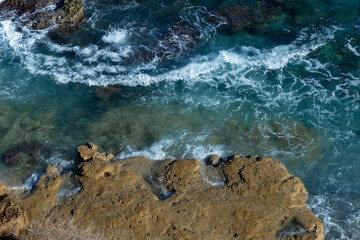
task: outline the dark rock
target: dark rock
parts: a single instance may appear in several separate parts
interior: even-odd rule
[[[5,152],[2,156],[2,159],[6,164],[11,165],[17,165],[21,163],[21,162],[25,162],[35,160],[37,156],[35,155],[39,154],[42,154],[48,151],[46,149],[42,144],[31,142],[29,143],[25,143],[18,146]]]
[[[219,24],[222,30],[229,32],[238,32],[249,26],[261,23],[268,19],[281,13],[281,1],[255,1],[255,3],[230,6],[223,7],[215,10],[208,16],[208,20],[214,24]]]
[[[162,33],[159,34],[159,37],[148,45],[140,47],[131,55],[123,58],[126,63],[147,63],[155,61],[159,63],[164,63],[184,56],[191,52],[199,42],[200,33],[195,30],[189,25],[180,23],[171,26],[166,30]]]
[[[211,155],[206,158],[205,161],[208,164],[215,166],[219,165],[221,158],[219,155],[215,154],[216,155]]]
[[[198,42],[199,34],[184,24],[179,24],[173,26],[164,34],[160,40],[162,44],[160,56],[161,54],[164,59],[172,59],[187,53],[193,49]]]
[[[80,23],[84,16],[84,6],[82,0],[42,0],[38,1],[30,0],[29,1],[23,0],[4,0],[0,5],[0,9],[15,10],[18,16],[21,16],[23,20],[21,21],[25,24],[30,26],[34,29],[44,29],[49,27],[56,26],[61,30],[64,30],[70,28],[74,25]]]
[[[10,111],[11,109],[11,107],[5,104],[1,103],[0,104],[0,117],[7,115]]]
[[[3,161],[7,164],[13,164],[18,162],[18,161],[17,157],[19,152],[18,152],[15,150],[10,150],[6,152],[3,157]]]
[[[122,92],[122,88],[119,86],[114,85],[110,86],[100,87],[96,90],[96,93],[97,97],[98,97],[104,101],[108,101],[111,97]]]

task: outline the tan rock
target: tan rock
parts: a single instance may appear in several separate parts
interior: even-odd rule
[[[7,191],[7,186],[4,184],[0,182],[0,195],[4,195]]]
[[[98,150],[98,146],[95,144],[91,142],[90,142],[85,145],[80,146],[77,148],[78,152],[83,160],[86,161],[94,159],[95,160],[109,161],[113,159],[114,157],[114,155],[110,153],[104,153],[106,152],[101,153],[96,150]]]
[[[81,158],[85,161],[87,161],[91,159],[92,159],[94,152],[94,150],[90,147],[92,146],[82,145],[77,148],[78,153],[79,153]]]
[[[13,200],[7,195],[1,195],[0,198],[0,238],[8,236],[14,236],[18,234],[27,224],[26,216],[25,215],[24,210],[18,203]]]
[[[306,205],[307,197],[306,189],[299,179],[291,175],[281,163],[275,159],[255,156],[245,157],[235,155],[222,161],[217,169],[223,173],[226,180],[224,185],[213,186],[203,178],[204,167],[214,169],[214,166],[202,165],[197,159],[153,161],[143,157],[139,157],[109,162],[91,156],[91,160],[80,163],[77,178],[83,188],[79,193],[69,197],[62,205],[57,205],[57,193],[61,180],[55,168],[50,167],[35,186],[31,195],[23,200],[22,204],[31,219],[46,214],[70,221],[80,227],[88,226],[95,232],[110,232],[114,229],[121,230],[121,239],[268,239],[277,239],[280,235],[287,239],[314,239],[319,240],[324,238],[322,222],[313,215]],[[286,231],[294,225],[304,231],[294,235]],[[92,150],[97,148],[89,144],[86,148]],[[158,189],[162,190],[161,197]]]
[[[30,220],[31,219],[40,216],[46,215],[51,209],[55,207],[59,200],[58,194],[62,181],[59,170],[53,166],[49,166],[46,170],[44,176],[43,174],[35,185],[33,190],[32,190],[30,195],[26,194],[21,203],[24,208],[28,210],[26,213]]]

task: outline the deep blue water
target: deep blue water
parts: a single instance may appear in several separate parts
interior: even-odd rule
[[[118,154],[119,158],[143,154],[154,159],[195,157],[201,160],[208,155],[216,153],[225,156],[236,153],[243,155],[255,154],[275,157],[282,161],[291,173],[301,178],[309,193],[309,206],[324,223],[326,239],[360,239],[360,1],[310,0],[297,1],[295,5],[261,23],[238,32],[228,32],[223,29],[221,21],[214,23],[207,16],[215,9],[236,4],[251,4],[251,1],[159,1],[85,1],[86,18],[77,31],[68,35],[56,34],[51,29],[34,31],[21,26],[13,19],[0,19],[0,153],[5,154],[13,150],[21,153],[19,162],[10,164],[0,163],[0,180],[15,187],[30,186],[36,179],[36,173],[42,172],[47,163],[66,168],[74,164],[76,147],[91,139],[103,149]],[[121,85],[121,90],[108,95],[101,95],[102,86]]]

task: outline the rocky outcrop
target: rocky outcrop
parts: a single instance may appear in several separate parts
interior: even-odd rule
[[[74,25],[80,23],[84,16],[84,6],[82,0],[43,0],[39,1],[29,0],[6,0],[0,3],[0,9],[14,10],[19,17],[21,16],[22,22],[30,26],[34,29],[42,29],[47,28],[53,26],[57,26],[61,29],[64,30]]]
[[[98,146],[91,142],[90,142],[86,144],[88,145],[83,145],[78,147],[77,149],[80,156],[84,161],[93,160],[108,161],[113,159],[114,157],[114,155],[110,153],[103,152],[103,153],[98,152]]]
[[[8,237],[15,236],[19,234],[19,233],[28,223],[24,213],[24,209],[16,202],[7,195],[6,194],[4,195],[0,195],[0,239],[2,239]],[[1,191],[1,185],[0,187],[0,193]]]
[[[57,204],[57,194],[63,178],[55,167],[49,167],[29,195],[24,196],[21,204],[30,219],[45,215],[68,220],[80,227],[90,226],[94,232],[110,232],[115,229],[121,230],[120,239],[286,239],[324,239],[322,222],[315,217],[306,206],[307,194],[306,189],[299,179],[291,175],[281,163],[275,159],[255,156],[245,157],[235,155],[218,162],[214,165],[203,165],[197,159],[155,161],[142,157],[110,161],[106,158],[92,157],[97,151],[97,145],[90,143],[77,149],[85,161],[78,166],[76,177],[83,189],[77,194],[68,197],[62,205]],[[212,185],[207,181],[209,173],[223,175],[225,180],[222,185]]]

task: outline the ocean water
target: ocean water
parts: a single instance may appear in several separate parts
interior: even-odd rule
[[[232,154],[248,155],[255,154],[277,158],[295,175],[303,181],[309,193],[309,207],[324,223],[326,239],[360,239],[360,0],[304,0],[294,1],[280,12],[262,22],[236,32],[224,29],[225,20],[217,16],[214,22],[208,16],[225,6],[242,5],[252,6],[252,1],[203,1],[189,0],[163,1],[159,0],[133,1],[92,0],[85,2],[86,18],[72,34],[58,34],[52,29],[34,31],[20,25],[14,14],[1,12],[0,24],[0,180],[16,188],[30,188],[47,165],[52,164],[67,170],[76,164],[76,146],[92,140],[105,151],[111,151],[120,158],[142,155],[155,159],[196,157],[200,160],[210,154],[225,156]]]

